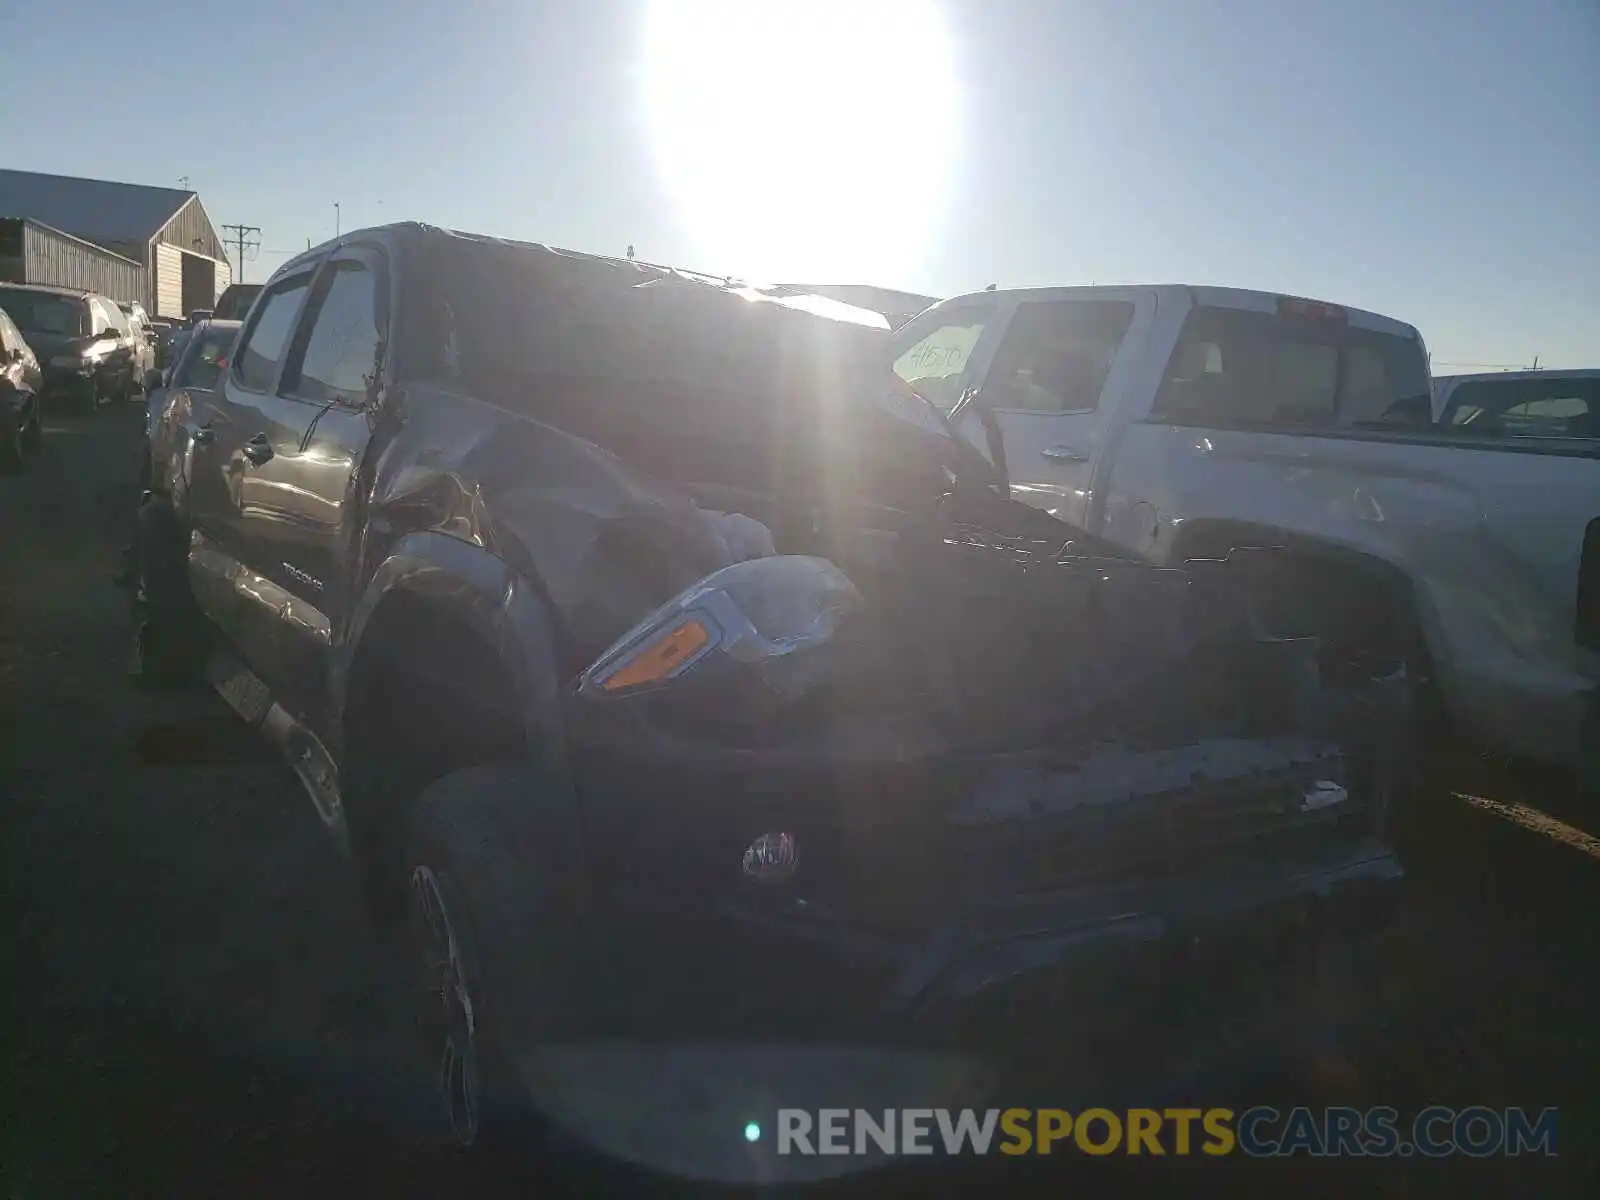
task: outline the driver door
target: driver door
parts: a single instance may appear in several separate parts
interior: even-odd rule
[[[1137,351],[1155,317],[1156,299],[1153,290],[1094,288],[1023,292],[1009,314],[1002,337],[990,342],[977,360],[982,379],[968,379],[967,387],[977,387],[974,417],[986,412],[998,433],[1012,497],[1092,533],[1097,484],[1095,475],[1122,396],[1127,392],[1137,366]]]

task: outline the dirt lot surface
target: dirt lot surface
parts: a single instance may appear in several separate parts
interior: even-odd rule
[[[148,696],[125,678],[132,636],[125,597],[111,581],[134,502],[139,406],[50,425],[46,452],[23,476],[0,478],[0,985],[4,998],[0,1172],[10,1197],[158,1196],[162,1197],[552,1195],[548,1182],[432,1152],[417,1135],[427,1097],[391,997],[392,964],[362,931],[348,884],[293,779],[207,696]],[[1595,915],[1600,909],[1600,860],[1592,848],[1517,826],[1483,805],[1446,804],[1413,868],[1414,887],[1394,968],[1371,980],[1370,1000],[1390,1016],[1350,1053],[1352,1096],[1412,1112],[1426,1105],[1560,1107],[1556,1159],[1131,1163],[1093,1163],[1097,1185],[1230,1192],[1260,1184],[1315,1195],[1595,1195],[1600,1102]],[[1600,818],[1557,789],[1454,753],[1439,767],[1462,792],[1531,805],[1599,831]],[[973,1186],[983,1193],[1060,1187],[1071,1179],[1035,1164],[998,1164]],[[605,1186],[596,1176],[564,1190],[593,1195]]]

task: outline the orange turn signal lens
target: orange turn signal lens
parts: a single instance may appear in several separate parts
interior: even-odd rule
[[[605,679],[601,686],[606,692],[614,692],[664,680],[711,640],[710,633],[701,622],[689,618],[635,652],[625,664]]]

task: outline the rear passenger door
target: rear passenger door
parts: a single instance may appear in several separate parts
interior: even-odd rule
[[[244,546],[245,506],[250,502],[251,478],[261,452],[258,438],[272,418],[274,394],[313,280],[314,265],[276,281],[241,332],[226,373],[211,393],[195,393],[195,402],[185,423],[189,441],[187,466],[190,483],[187,513],[195,534],[191,552],[191,577],[201,606],[255,669],[263,605],[272,605],[273,598]]]

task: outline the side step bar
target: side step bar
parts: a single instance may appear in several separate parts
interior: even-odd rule
[[[348,829],[338,783],[338,769],[329,751],[312,732],[273,699],[265,683],[228,652],[214,652],[205,666],[205,678],[228,706],[249,725],[255,728],[280,752],[310,798],[318,814],[343,854],[350,854]]]

